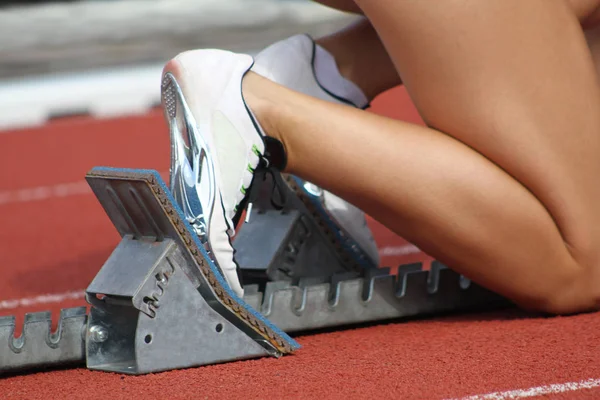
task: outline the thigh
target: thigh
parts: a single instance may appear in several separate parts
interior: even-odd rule
[[[593,61],[577,16],[564,0],[447,0],[435,3],[413,0],[359,0],[357,2],[378,31],[422,117],[429,126],[454,137],[474,149],[499,166],[528,189],[546,208],[557,225],[565,242],[577,260],[587,265],[598,265],[600,233],[600,183],[597,176],[600,168],[600,88]]]

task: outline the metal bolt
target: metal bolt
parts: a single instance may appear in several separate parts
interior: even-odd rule
[[[305,182],[303,186],[306,191],[312,195],[317,197],[321,197],[323,193],[323,190],[319,187],[309,182]]]
[[[93,342],[100,343],[101,343],[107,340],[109,335],[108,336],[108,331],[104,327],[96,325],[95,325],[90,328],[90,338]]]
[[[297,253],[297,249],[294,245],[293,243],[288,243],[287,249],[291,254],[295,254]]]
[[[166,284],[168,281],[168,279],[165,273],[163,272],[159,272],[156,276],[157,281],[163,284]]]

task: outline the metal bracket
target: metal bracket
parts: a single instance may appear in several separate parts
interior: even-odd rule
[[[125,237],[87,289],[86,298],[93,305],[89,316],[86,343],[87,368],[93,369],[138,374],[277,354],[277,350],[254,335],[249,335],[210,306],[199,290],[186,275],[182,267],[186,262],[182,249],[171,239],[156,242]]]

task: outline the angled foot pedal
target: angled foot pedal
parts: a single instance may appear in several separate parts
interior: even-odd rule
[[[94,168],[86,177],[89,184],[123,239],[86,290],[86,298],[92,306],[87,323],[86,346],[87,366],[91,369],[139,374],[270,355],[279,356],[294,351],[299,345],[231,291],[184,218],[160,176],[155,171]]]
[[[95,168],[86,175],[89,184],[123,239],[88,288],[87,299],[93,306],[89,317],[86,349],[88,368],[110,370],[137,374],[270,355],[277,356],[295,351],[299,345],[231,291],[175,203],[161,177],[154,171]]]
[[[296,281],[303,278],[329,276],[342,273],[351,272],[359,274],[366,270],[376,268],[357,244],[334,223],[332,218],[320,204],[320,195],[302,187],[300,181],[290,175],[268,176],[261,182],[260,198],[253,206],[251,216],[238,232],[233,242],[236,260],[241,270],[243,284],[249,284],[281,280]],[[273,179],[277,180],[287,199],[287,207],[282,210],[275,209],[271,204],[271,198],[278,193],[272,193]],[[261,237],[260,246],[257,246],[257,237]]]
[[[157,171],[94,168],[86,176],[88,183],[121,236],[121,241],[86,290],[86,300],[92,306],[88,315],[85,307],[62,310],[57,331],[51,332],[51,315],[46,312],[26,315],[23,334],[15,339],[15,317],[0,317],[0,373],[4,372],[84,363],[91,369],[131,374],[141,374],[267,356],[279,356],[290,353],[299,348],[299,344],[232,292],[183,215]]]

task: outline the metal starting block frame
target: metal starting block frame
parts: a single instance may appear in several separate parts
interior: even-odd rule
[[[344,271],[342,264],[333,261],[335,251],[320,237],[302,209],[279,211],[266,209],[254,214],[235,239],[236,259],[241,264],[245,291],[243,300],[231,292],[171,196],[163,180],[156,171],[95,168],[86,175],[87,181],[121,236],[121,241],[86,290],[86,300],[92,306],[88,315],[85,307],[62,309],[57,331],[51,332],[51,316],[48,312],[27,314],[22,335],[15,339],[15,317],[0,317],[0,373],[34,368],[84,364],[90,369],[131,374],[141,374],[267,356],[277,357],[294,351],[300,347],[287,333],[452,311],[485,310],[512,306],[507,300],[473,283],[437,262],[426,272],[420,264],[401,266],[396,275],[389,275],[389,268],[362,271]]]

